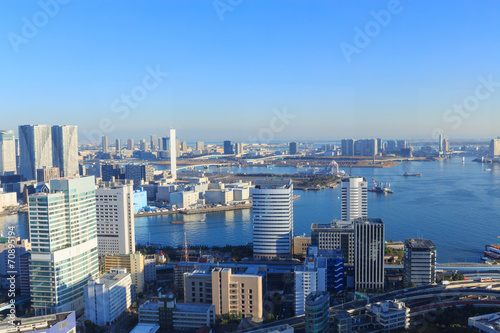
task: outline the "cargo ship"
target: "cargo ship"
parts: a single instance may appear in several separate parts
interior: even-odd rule
[[[416,174],[410,174],[407,172],[406,171],[403,175],[403,176],[408,177],[421,177],[421,174],[420,173]]]

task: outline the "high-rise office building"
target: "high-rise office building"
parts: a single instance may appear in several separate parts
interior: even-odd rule
[[[204,143],[203,141],[200,141],[196,142],[196,150],[200,150],[200,151],[204,150]]]
[[[170,141],[171,145],[170,150],[170,166],[172,179],[175,180],[177,179],[177,170],[176,161],[177,155],[176,138],[176,133],[175,129],[170,129]]]
[[[392,153],[397,151],[397,144],[395,140],[389,140],[385,143],[387,143],[386,150],[387,152],[391,152]]]
[[[135,185],[141,184],[144,180],[145,183],[149,183],[150,181],[154,180],[154,166],[151,164],[130,164],[125,166],[125,178],[129,180],[133,180]]]
[[[354,266],[354,225],[352,221],[341,221],[335,220],[331,223],[327,224],[312,223],[311,228],[311,246],[316,247],[320,250],[334,250],[341,249],[344,260],[346,266]]]
[[[150,138],[150,146],[152,151],[154,151],[158,150],[158,139],[157,135],[151,135]]]
[[[354,269],[355,277],[354,281],[355,285],[355,290],[380,291],[384,290],[384,245],[385,241],[384,224],[382,220],[378,218],[359,218],[354,221],[355,254],[354,252],[355,262]]]
[[[3,175],[7,173],[16,173],[16,142],[14,132],[13,130],[0,130],[0,175]]]
[[[363,156],[373,156],[378,154],[378,140],[376,139],[364,139],[359,141],[358,140],[360,147],[360,155]]]
[[[238,155],[242,155],[243,153],[243,143],[236,143],[235,146],[235,154]]]
[[[443,148],[445,152],[451,151],[450,150],[449,140],[447,137],[445,140],[444,138]]]
[[[290,258],[293,248],[293,185],[291,179],[266,179],[264,180],[256,180],[253,192],[253,253],[255,258]]]
[[[363,218],[367,217],[367,182],[365,178],[361,177],[350,177],[341,181],[341,220],[348,221],[358,218]]]
[[[169,151],[170,149],[170,138],[166,136],[167,137],[163,137],[162,140],[161,150],[164,151]]]
[[[492,139],[489,146],[489,152],[490,156],[495,157],[496,157],[500,156],[500,138],[495,138],[497,139]]]
[[[146,152],[148,149],[147,143],[145,139],[141,139],[140,142],[140,149],[142,152]]]
[[[185,152],[186,150],[187,152],[187,143],[186,141],[182,141],[181,148],[181,150]]]
[[[355,154],[355,146],[356,140],[354,139],[342,139],[341,142],[341,152],[342,156],[354,156]]]
[[[62,177],[73,177],[79,175],[78,148],[78,133],[77,126],[70,126],[66,125],[60,126],[52,126],[52,136],[53,166],[57,167],[60,169]]]
[[[406,140],[398,140],[397,143],[397,150],[400,151],[401,149],[405,149],[407,145]]]
[[[134,148],[134,140],[132,139],[128,139],[127,142],[127,148],[128,150],[132,150],[133,152]]]
[[[124,185],[119,187],[109,188],[100,188],[96,190],[96,213],[97,227],[98,249],[99,255],[112,254],[128,254],[135,253],[135,235],[133,189],[133,185]]]
[[[36,180],[36,170],[45,167],[50,167],[53,163],[52,140],[52,132],[50,127],[45,125],[23,125],[19,127],[20,163],[20,174],[25,177],[26,180]]]
[[[442,134],[439,134],[438,143],[438,150],[439,152],[443,152],[444,151],[443,148],[443,138]]]
[[[116,139],[115,142],[115,151],[117,154],[121,154],[121,141],[120,139]]]
[[[299,150],[299,144],[296,142],[290,142],[289,145],[289,154],[292,155],[297,154]]]
[[[108,146],[109,148],[108,137],[106,136],[102,136],[102,152],[104,153],[108,153]]]
[[[83,312],[84,307],[83,288],[91,277],[98,277],[98,257],[96,225],[95,177],[74,178],[73,179],[59,179],[50,181],[50,193],[43,192],[31,195],[29,199],[30,238],[32,245],[30,268],[30,278],[32,306],[38,314],[55,313],[69,311]]]
[[[224,154],[234,154],[234,148],[232,142],[230,140],[226,140],[225,142],[224,140],[223,146]]]
[[[411,282],[415,283],[418,286],[432,284],[436,282],[436,247],[430,240],[422,239],[405,239],[404,256],[404,277],[403,281],[406,286],[409,286]]]

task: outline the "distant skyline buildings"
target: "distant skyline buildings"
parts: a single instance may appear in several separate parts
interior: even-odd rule
[[[28,180],[37,180],[37,170],[46,167],[58,167],[62,174],[58,176],[71,177],[79,174],[78,157],[78,133],[77,126],[63,125],[56,125],[52,126],[44,125],[20,125],[19,130],[20,136],[19,140],[20,158],[20,168],[19,173]]]
[[[15,173],[17,169],[16,164],[16,141],[15,136],[13,130],[0,130],[0,175],[7,173]]]

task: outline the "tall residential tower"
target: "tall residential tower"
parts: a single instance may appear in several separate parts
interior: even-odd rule
[[[46,125],[24,125],[19,127],[20,162],[20,174],[24,176],[27,180],[36,180],[36,170],[45,167],[51,167],[53,163],[52,138],[52,132],[50,127]]]
[[[79,175],[78,150],[78,135],[77,126],[52,126],[52,140],[53,162],[53,166],[58,167],[64,177],[73,177]]]

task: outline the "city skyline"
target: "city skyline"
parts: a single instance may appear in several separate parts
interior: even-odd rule
[[[148,138],[151,133],[163,133],[171,126],[191,141],[228,139],[248,142],[271,129],[273,141],[339,139],[343,137],[366,137],[435,139],[441,131],[448,138],[497,137],[493,123],[499,122],[500,76],[496,60],[500,44],[498,36],[500,4],[492,1],[471,4],[446,1],[435,4],[405,1],[369,2],[275,2],[271,4],[263,1],[241,2],[224,10],[208,1],[192,6],[181,1],[145,4],[127,1],[118,6],[114,3],[61,3],[48,9],[37,3],[7,1],[0,5],[4,16],[0,23],[0,30],[5,36],[1,53],[4,60],[0,89],[3,99],[3,129],[15,129],[19,124],[14,114],[20,114],[31,123],[75,124],[80,127],[80,142],[87,141],[90,131],[99,130],[110,138]],[[273,127],[278,113],[290,115]],[[188,27],[185,22],[197,22]]]

